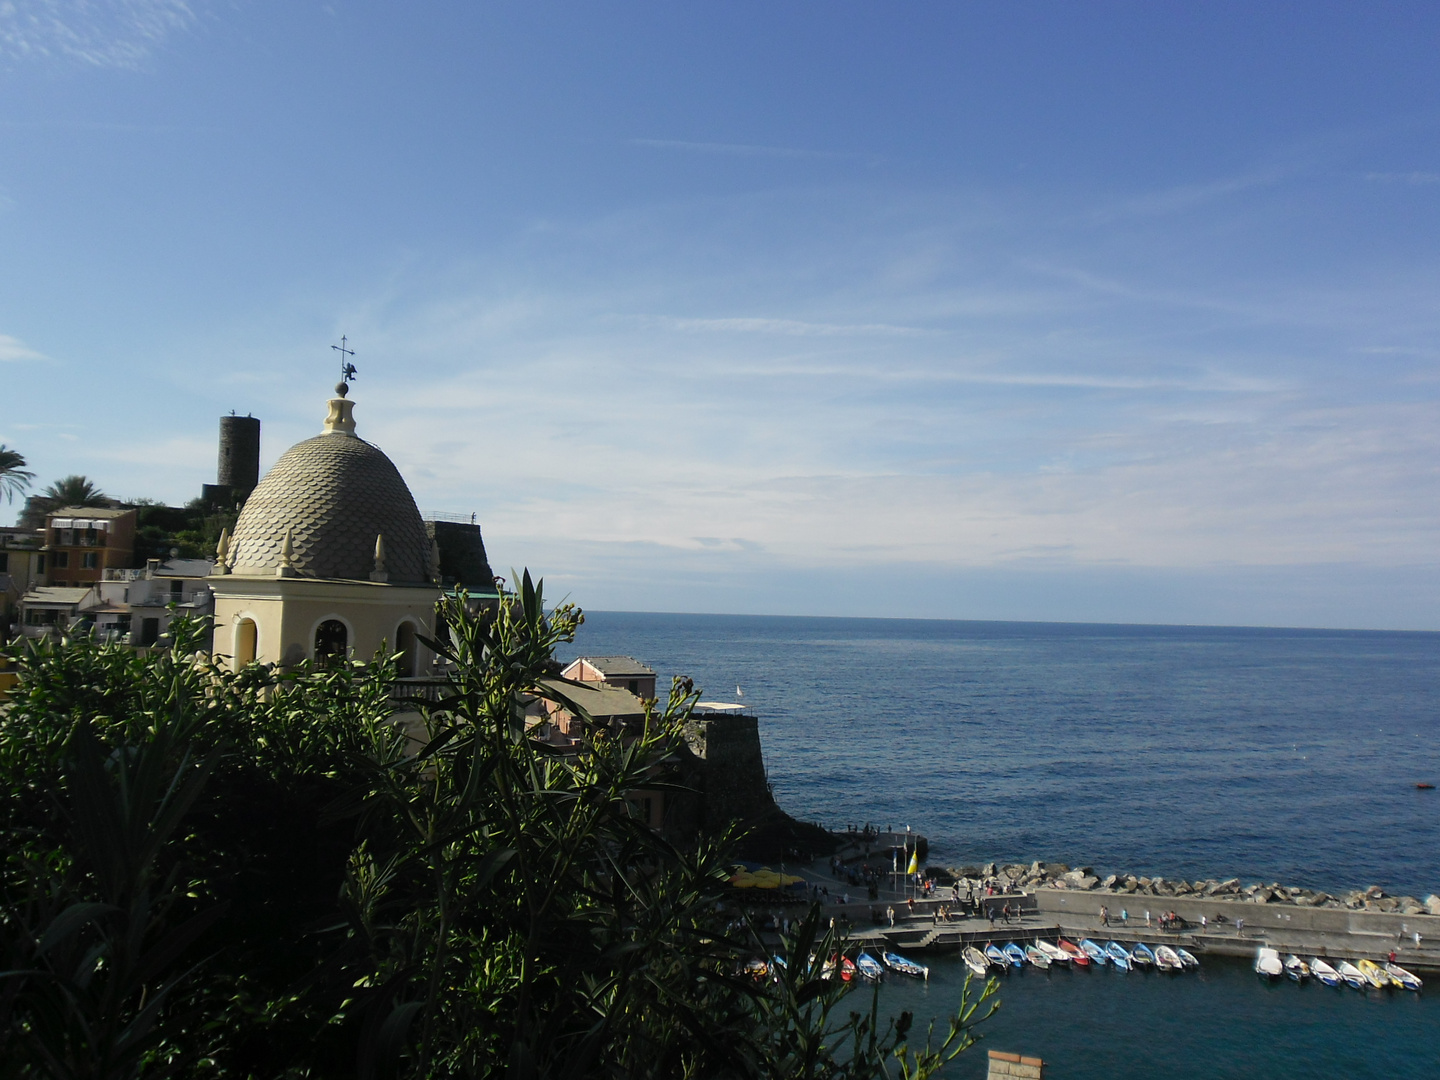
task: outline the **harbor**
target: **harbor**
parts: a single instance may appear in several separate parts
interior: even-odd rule
[[[1385,898],[1364,900],[1372,909],[1353,909],[1332,897],[1323,906],[1276,901],[1280,887],[1242,886],[1233,880],[1212,883],[1211,895],[1175,895],[1175,884],[1162,895],[1147,878],[1144,892],[1125,892],[1124,879],[1112,875],[1103,879],[1059,864],[987,865],[971,876],[929,866],[910,875],[894,868],[929,846],[920,833],[842,834],[842,847],[825,865],[820,860],[792,870],[805,882],[804,897],[820,900],[824,915],[846,929],[855,947],[873,953],[932,954],[1042,941],[1093,939],[1186,950],[1197,957],[1254,958],[1260,948],[1272,948],[1280,954],[1331,960],[1394,962],[1417,974],[1440,975],[1440,916],[1414,910],[1420,903],[1394,904],[1396,911],[1377,910]],[[1037,887],[1021,884],[1028,876],[1050,883]]]

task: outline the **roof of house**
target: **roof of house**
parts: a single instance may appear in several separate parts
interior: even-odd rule
[[[52,527],[56,527],[55,519],[106,520],[113,520],[137,513],[133,508],[85,507],[72,506],[53,510],[46,516]],[[85,527],[83,524],[73,527]]]
[[[644,664],[629,656],[586,656],[578,658],[574,663],[585,662],[608,677],[647,676],[655,676],[656,672]]]
[[[68,606],[80,603],[91,591],[89,587],[65,587],[47,586],[34,589],[26,593],[21,599],[21,603],[30,606]]]
[[[214,560],[207,558],[170,558],[161,563],[155,571],[156,575],[162,577],[203,578],[208,577],[214,570]]]
[[[552,686],[557,692],[587,711],[596,720],[638,717],[644,716],[644,706],[640,699],[627,690],[602,684],[586,684],[562,683],[558,680],[541,680],[542,684]]]

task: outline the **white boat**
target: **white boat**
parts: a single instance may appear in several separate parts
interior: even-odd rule
[[[988,975],[990,963],[982,952],[973,946],[969,946],[963,951],[962,956],[966,967],[975,974],[983,978]]]
[[[1423,981],[1417,976],[1396,964],[1387,962],[1384,966],[1386,972],[1405,989],[1418,992],[1423,986]]]
[[[882,960],[889,969],[908,976],[928,980],[929,970],[928,966],[923,965],[895,953],[886,951],[882,955]]]
[[[1324,959],[1317,957],[1312,957],[1309,964],[1312,975],[1321,981],[1325,986],[1338,987],[1343,981],[1337,971]]]
[[[1052,964],[1051,958],[1035,943],[1030,943],[1024,949],[1026,960],[1032,965],[1047,970]]]
[[[1176,946],[1175,950],[1177,954],[1186,968],[1198,968],[1200,965],[1198,959],[1186,949]]]
[[[1132,954],[1116,941],[1105,942],[1104,949],[1112,964],[1119,969],[1127,972],[1132,969]]]
[[[1038,939],[1032,944],[1053,963],[1069,963],[1070,955],[1063,950],[1043,939]]]
[[[1284,959],[1284,971],[1287,977],[1296,982],[1300,982],[1309,977],[1311,972],[1308,964],[1296,955],[1291,954]]]
[[[1263,946],[1258,949],[1254,967],[1255,972],[1266,978],[1274,979],[1284,974],[1284,966],[1277,952],[1274,948]]]
[[[1370,982],[1363,973],[1354,964],[1342,959],[1336,966],[1337,973],[1344,982],[1353,989],[1365,989],[1371,986]]]
[[[1183,970],[1183,962],[1173,948],[1167,945],[1159,945],[1153,950],[1156,958],[1156,965],[1160,970],[1179,971]]]
[[[1091,939],[1085,938],[1078,943],[1080,947],[1092,962],[1098,965],[1105,965],[1110,959],[1105,950]]]

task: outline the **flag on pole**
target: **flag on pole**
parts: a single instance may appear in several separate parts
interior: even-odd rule
[[[908,874],[914,874],[918,873],[918,845],[911,857],[907,871]]]

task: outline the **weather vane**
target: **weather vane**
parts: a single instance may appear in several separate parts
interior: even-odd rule
[[[356,379],[357,369],[349,360],[355,355],[354,351],[347,348],[348,338],[343,334],[340,345],[330,345],[332,349],[341,352],[341,379],[336,391],[344,397],[348,388],[348,384]]]

